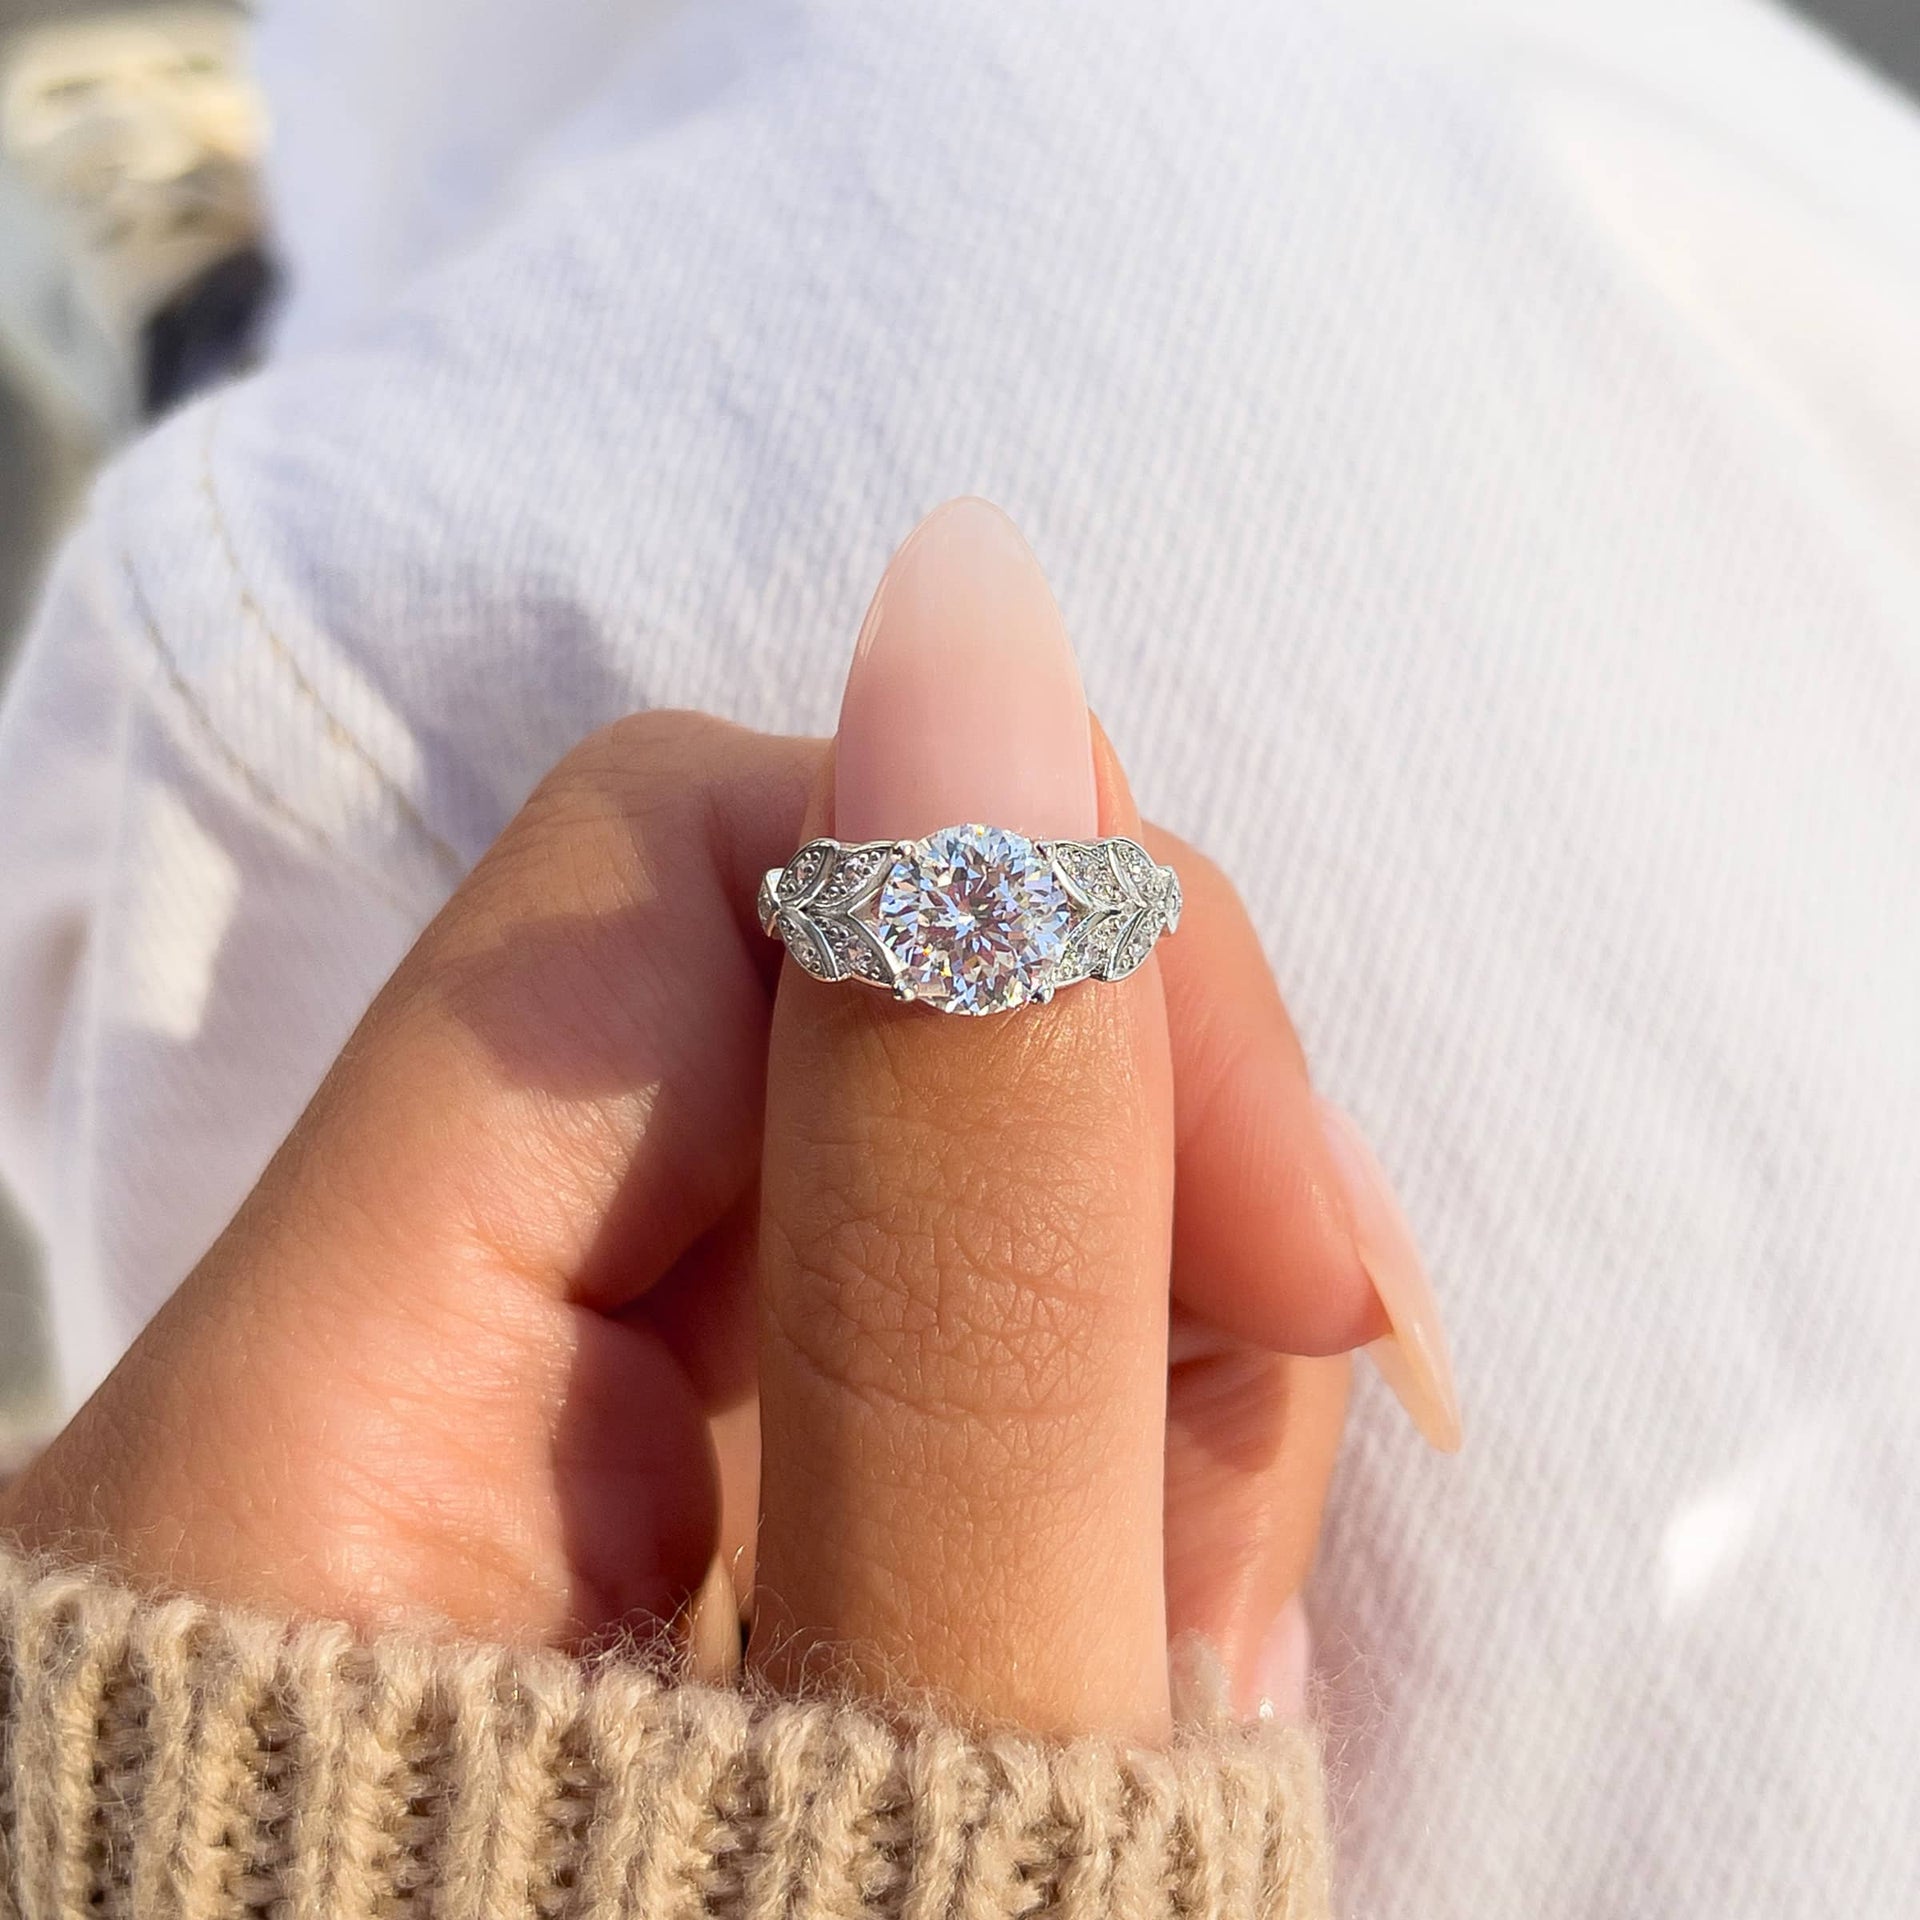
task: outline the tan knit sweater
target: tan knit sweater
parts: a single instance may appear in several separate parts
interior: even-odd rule
[[[412,1913],[456,1920],[735,1920],[994,1920],[1017,1915],[1320,1920],[1327,1908],[1322,1792],[1313,1736],[1299,1729],[1190,1728],[1160,1753],[887,1722],[854,1706],[775,1700],[677,1682],[632,1658],[585,1664],[554,1653],[396,1635],[365,1643],[335,1623],[278,1624],[182,1599],[143,1599],[98,1578],[0,1558],[0,1915],[6,1920],[210,1920],[229,1915],[351,1920]]]

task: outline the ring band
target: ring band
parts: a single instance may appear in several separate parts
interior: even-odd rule
[[[1177,928],[1182,902],[1178,877],[1131,838],[1033,840],[1001,828],[970,824],[943,829],[920,840],[845,843],[829,838],[813,839],[760,883],[757,914],[764,931],[781,941],[806,973],[824,981],[856,980],[946,1012],[983,1015],[1049,1001],[1056,990],[1083,980],[1120,981],[1138,969],[1161,934]]]

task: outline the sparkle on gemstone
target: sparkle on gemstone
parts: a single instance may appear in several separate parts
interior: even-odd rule
[[[984,1015],[1020,1006],[1046,985],[1072,918],[1070,900],[1048,861],[1026,837],[997,828],[968,825],[945,829],[913,844],[893,862],[876,901],[878,930],[914,997],[945,1011]]]

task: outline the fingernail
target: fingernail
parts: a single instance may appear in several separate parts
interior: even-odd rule
[[[725,1685],[737,1673],[742,1659],[739,1604],[726,1562],[716,1555],[701,1586],[690,1602],[684,1625],[686,1650],[695,1677],[706,1685]]]
[[[1303,1602],[1296,1594],[1281,1607],[1257,1651],[1247,1687],[1243,1689],[1243,1710],[1249,1718],[1285,1722],[1301,1721],[1307,1718],[1308,1685],[1311,1668],[1311,1632]]]
[[[976,822],[1041,836],[1091,837],[1099,831],[1090,723],[1078,666],[1060,614],[1036,557],[1007,515],[983,500],[962,497],[930,513],[895,554],[867,612],[843,696],[836,754],[835,832],[843,839],[915,838],[947,826]]]
[[[1438,1450],[1454,1453],[1462,1444],[1462,1427],[1448,1349],[1437,1300],[1410,1228],[1371,1146],[1351,1117],[1325,1099],[1317,1099],[1322,1128],[1348,1197],[1357,1252],[1389,1322],[1390,1332],[1369,1344],[1365,1350],[1422,1435]]]

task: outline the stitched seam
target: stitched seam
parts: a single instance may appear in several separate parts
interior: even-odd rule
[[[466,864],[448,842],[435,832],[410,796],[367,747],[332,710],[267,617],[241,565],[236,544],[219,496],[214,469],[214,441],[224,402],[224,394],[208,405],[206,429],[202,439],[199,480],[219,544],[234,585],[243,615],[289,675],[298,694],[311,706],[328,740],[354,758],[368,772],[404,822],[420,838],[447,876],[456,881],[466,872]]]
[[[413,915],[418,909],[379,874],[349,857],[323,828],[297,811],[224,737],[163,638],[129,553],[122,553],[121,560],[137,619],[150,649],[171,690],[207,745],[264,811],[357,876],[403,913]]]

